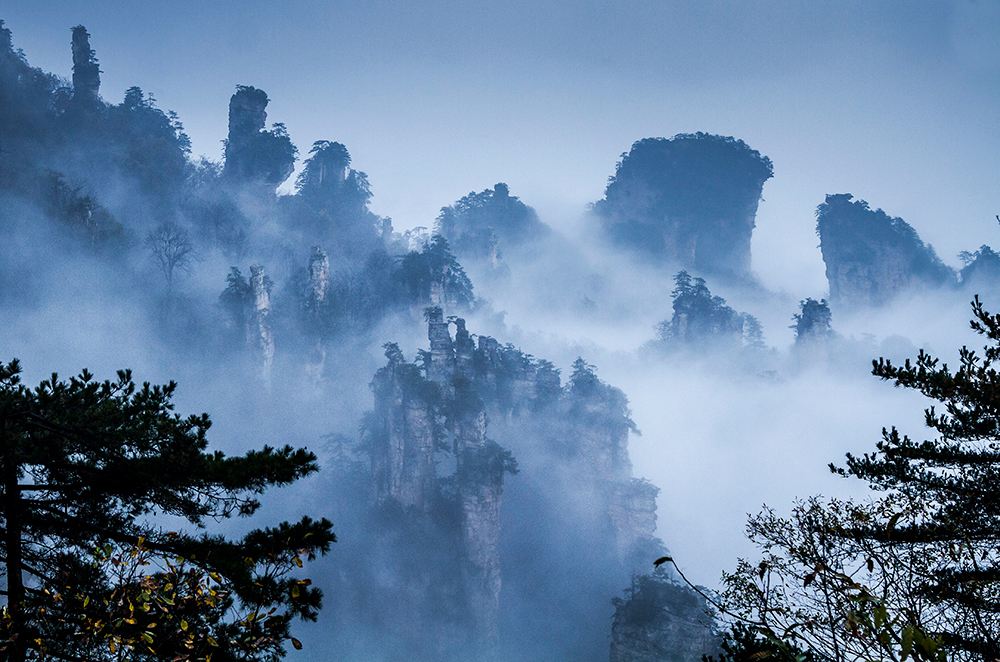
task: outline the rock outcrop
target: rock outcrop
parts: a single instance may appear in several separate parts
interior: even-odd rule
[[[249,279],[245,278],[238,268],[232,267],[227,278],[227,286],[220,296],[220,302],[228,317],[227,324],[231,339],[241,338],[252,363],[258,374],[265,382],[269,382],[275,354],[275,345],[271,322],[271,292],[273,284],[261,265],[251,265]]]
[[[880,209],[872,210],[864,200],[854,200],[851,194],[827,195],[817,210],[817,229],[829,287],[831,305],[849,308],[875,307],[888,303],[905,290],[916,291],[952,285],[956,282],[954,272],[942,263],[931,246],[923,242],[915,230],[901,218],[891,217]]]
[[[988,245],[982,245],[979,249],[973,252],[963,252],[959,255],[965,265],[960,273],[960,281],[963,288],[968,291],[979,293],[994,289],[1000,284],[1000,255]]]
[[[471,192],[450,206],[442,208],[436,223],[436,231],[446,238],[460,257],[484,261],[493,271],[506,270],[502,255],[502,248],[515,249],[549,235],[549,227],[540,221],[534,209],[523,203],[517,196],[511,196],[508,186],[498,182],[494,187],[478,193]]]
[[[454,550],[456,564],[438,568],[420,556],[406,555],[405,562],[423,569],[409,579],[399,579],[406,602],[397,606],[408,611],[414,627],[435,641],[439,658],[455,659],[455,645],[463,650],[458,659],[483,659],[499,653],[504,634],[504,587],[510,578],[523,590],[537,574],[550,572],[547,559],[513,562],[505,557],[505,518],[505,493],[511,472],[525,473],[527,484],[552,483],[544,488],[519,486],[517,516],[552,517],[600,550],[580,571],[606,573],[612,582],[604,599],[609,601],[622,581],[665,550],[655,533],[657,487],[633,476],[628,451],[629,434],[634,430],[624,393],[599,380],[593,367],[578,359],[564,387],[552,363],[536,359],[489,336],[473,337],[462,318],[446,318],[439,307],[425,310],[429,347],[415,364],[406,361],[396,345],[386,345],[387,365],[377,372],[372,384],[376,403],[365,425],[373,499],[378,511],[398,513],[396,523],[412,537],[414,531],[434,531],[435,547]],[[608,622],[588,620],[588,636]],[[552,498],[567,500],[573,507],[553,509]],[[598,604],[585,618],[606,618]],[[532,535],[558,535],[545,529]],[[440,614],[451,614],[445,628]]]
[[[795,346],[802,346],[826,342],[834,338],[835,334],[832,328],[832,315],[828,304],[825,299],[816,300],[811,298],[806,298],[800,302],[800,311],[793,316],[793,327],[795,334]]]
[[[456,628],[479,655],[487,655],[498,640],[501,581],[500,558],[500,514],[505,473],[517,470],[511,454],[487,437],[488,417],[485,406],[468,378],[471,365],[470,339],[467,333],[453,341],[440,308],[430,308],[426,315],[431,350],[425,355],[423,367],[405,362],[396,345],[387,345],[388,364],[377,372],[372,384],[376,404],[369,419],[368,433],[375,501],[382,508],[402,508],[413,521],[427,520],[427,527],[443,510],[455,513],[451,526],[444,527],[442,544],[453,545],[461,562],[459,568],[445,568],[438,585],[451,587],[446,598],[462,605]],[[453,456],[454,472],[449,476],[438,475],[437,454],[446,450]],[[442,610],[442,605],[427,605],[427,609]],[[465,321],[456,320],[461,330]],[[456,358],[456,346],[462,358]]]
[[[330,264],[328,254],[319,246],[312,246],[308,267],[308,287],[306,305],[309,310],[318,310],[327,303],[327,297],[330,285]]]
[[[250,300],[251,307],[248,317],[247,342],[253,354],[261,376],[266,380],[270,378],[275,352],[275,343],[270,321],[271,309],[271,283],[265,273],[264,267],[260,265],[251,265],[249,282],[251,295]]]
[[[397,348],[390,347],[387,352],[388,364],[377,372],[372,384],[375,400],[372,419],[368,431],[375,443],[371,444],[371,469],[375,501],[381,505],[389,503],[426,512],[436,501],[437,479],[434,458],[442,433],[439,427],[437,407],[440,392],[423,378],[416,366],[404,362]]]
[[[722,297],[712,294],[704,279],[692,276],[685,271],[680,271],[674,278],[675,286],[672,292],[672,314],[670,318],[659,323],[657,327],[657,338],[654,344],[658,349],[703,348],[707,347],[736,349],[741,348],[760,349],[764,347],[762,328],[758,320],[750,314],[737,312]]]
[[[593,206],[608,236],[616,243],[658,263],[746,280],[751,278],[751,238],[763,185],[774,173],[770,160],[738,139],[701,133],[677,135],[670,139],[648,138],[636,142],[618,164],[601,200]]]
[[[296,150],[282,124],[275,124],[270,130],[266,130],[268,97],[264,91],[251,86],[240,85],[232,96],[229,103],[228,135],[225,145],[225,162],[223,174],[229,181],[252,184],[260,184],[273,187],[287,179],[293,170]]]
[[[98,62],[90,44],[90,35],[84,26],[78,25],[72,29],[72,56],[73,66],[72,71],[73,99],[75,103],[85,106],[93,106],[99,102],[100,82],[100,71]]]

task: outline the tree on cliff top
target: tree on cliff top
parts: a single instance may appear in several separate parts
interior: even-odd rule
[[[759,321],[749,313],[740,313],[728,305],[724,298],[712,294],[704,279],[691,276],[687,271],[681,271],[674,276],[675,286],[671,293],[672,301],[672,317],[657,324],[657,341],[661,347],[682,346],[698,347],[731,345],[759,349],[764,348],[763,331]]]
[[[453,306],[466,309],[471,307],[475,300],[472,283],[460,263],[451,251],[448,241],[440,235],[435,235],[422,251],[412,251],[403,257],[393,276],[404,297],[412,303]]]
[[[749,234],[753,226],[752,218],[764,184],[773,174],[772,162],[738,138],[699,133],[680,134],[671,138],[648,138],[635,142],[628,153],[622,155],[600,201],[593,208],[612,238],[619,243],[641,252],[677,260],[684,265],[743,274],[749,267]]]
[[[264,91],[251,86],[238,85],[236,91],[231,98],[229,108],[229,133],[224,145],[225,164],[223,174],[227,179],[248,183],[256,182],[276,186],[285,180],[292,173],[298,150],[292,142],[283,123],[274,123],[270,130],[265,129],[269,99]]]
[[[161,386],[135,385],[128,370],[119,372],[116,380],[98,382],[86,371],[66,382],[54,375],[32,390],[21,383],[19,363],[0,364],[0,502],[2,506],[2,562],[6,583],[6,601],[0,621],[0,647],[9,661],[21,662],[29,656],[62,659],[161,659],[276,660],[288,640],[298,647],[289,630],[293,618],[315,620],[322,594],[294,573],[303,561],[326,553],[335,539],[329,521],[304,517],[299,521],[251,531],[237,541],[215,534],[163,529],[164,517],[202,529],[205,520],[253,515],[261,505],[257,496],[273,486],[286,485],[317,470],[315,455],[303,449],[264,447],[234,458],[207,450],[208,414],[183,417],[173,412],[174,382]]]
[[[447,238],[458,254],[479,257],[488,257],[497,240],[505,246],[515,246],[546,233],[548,229],[538,218],[534,209],[523,203],[517,196],[511,196],[507,184],[499,183],[492,188],[478,193],[471,192],[450,206],[442,208],[436,222],[436,232]]]
[[[923,242],[914,228],[901,218],[891,217],[881,209],[872,210],[866,201],[854,199],[852,194],[832,194],[816,209],[817,230],[828,276],[838,268],[855,272],[862,268],[862,276],[852,276],[856,282],[844,283],[859,292],[841,292],[841,279],[831,277],[831,296],[835,299],[860,297],[860,292],[869,291],[870,303],[880,303],[894,294],[899,283],[865,282],[865,272],[876,273],[879,268],[902,269],[906,277],[936,286],[955,282],[955,274],[940,260],[932,246]]]
[[[832,326],[832,315],[828,304],[825,299],[815,300],[810,297],[800,301],[800,312],[793,314],[793,323],[791,327],[795,332],[795,340],[797,344],[817,340],[821,341],[830,339],[835,336]]]

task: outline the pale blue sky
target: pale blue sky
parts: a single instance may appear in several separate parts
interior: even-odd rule
[[[329,138],[347,143],[357,167],[368,172],[375,192],[374,210],[392,216],[398,228],[431,224],[439,207],[502,179],[551,224],[570,229],[586,204],[598,198],[619,154],[641,137],[700,130],[735,135],[774,159],[776,176],[765,187],[754,243],[754,267],[768,284],[802,296],[822,294],[825,284],[813,229],[813,210],[827,192],[850,192],[909,220],[954,265],[957,251],[1000,240],[994,214],[1000,211],[1000,2],[540,2],[255,2],[52,2],[5,0],[0,12],[32,63],[65,76],[70,72],[69,27],[85,23],[104,72],[103,96],[117,102],[129,85],[138,84],[180,115],[198,153],[219,158],[229,96],[237,83],[258,85],[270,93],[270,120],[284,122],[303,154],[314,139]]]

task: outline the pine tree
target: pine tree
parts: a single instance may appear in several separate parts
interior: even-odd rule
[[[721,611],[770,641],[781,641],[829,660],[886,659],[934,660],[1000,660],[1000,349],[1000,316],[987,312],[978,297],[973,302],[972,329],[988,341],[982,353],[962,347],[957,370],[922,350],[915,360],[898,365],[884,358],[873,362],[873,375],[938,402],[924,411],[931,438],[917,442],[894,428],[884,429],[874,452],[847,456],[845,467],[829,466],[837,475],[865,480],[880,495],[872,500],[848,501],[815,497],[795,503],[788,518],[767,509],[747,521],[748,538],[763,552],[759,562],[740,561],[735,572],[726,574]]]
[[[273,660],[282,656],[284,643],[291,640],[290,625],[294,618],[316,619],[322,594],[295,573],[303,561],[326,553],[335,539],[329,521],[309,519],[251,531],[236,541],[200,530],[206,521],[254,514],[261,504],[257,497],[270,487],[288,484],[317,470],[315,455],[303,449],[264,447],[233,458],[207,448],[208,414],[183,417],[173,411],[174,382],[159,386],[135,384],[129,371],[120,371],[115,380],[96,381],[87,370],[66,382],[54,375],[32,390],[21,383],[19,362],[0,364],[0,498],[2,502],[2,565],[6,579],[6,603],[0,628],[0,650],[13,662],[49,656],[59,659],[192,659],[203,643],[214,660]],[[169,531],[161,524],[168,518],[186,526]],[[123,564],[136,563],[132,574],[121,575]],[[189,611],[182,621],[173,618],[185,606]],[[117,650],[117,642],[126,642],[131,651]]]
[[[988,313],[977,296],[973,303],[972,329],[989,341],[981,355],[965,346],[960,351],[959,368],[953,371],[939,359],[921,350],[916,360],[897,365],[883,358],[874,362],[873,374],[904,388],[913,389],[941,404],[925,410],[925,424],[936,433],[936,438],[917,442],[893,428],[885,430],[875,452],[857,456],[848,454],[845,468],[830,467],[837,473],[866,480],[876,489],[894,495],[902,505],[888,520],[847,528],[842,535],[888,547],[914,550],[932,561],[929,574],[920,578],[915,595],[948,616],[935,622],[936,634],[950,650],[990,659],[1000,658],[1000,374],[997,363],[1000,358],[1000,315]]]

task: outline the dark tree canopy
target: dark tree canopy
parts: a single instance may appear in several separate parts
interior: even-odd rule
[[[857,456],[848,453],[846,466],[834,471],[869,482],[874,489],[899,496],[900,511],[889,520],[851,527],[844,534],[888,546],[915,547],[932,561],[929,575],[919,578],[918,594],[932,605],[946,611],[947,621],[927,624],[949,649],[990,659],[1000,657],[1000,449],[1000,328],[1000,316],[986,311],[977,296],[973,304],[972,328],[988,341],[981,354],[963,346],[956,370],[922,350],[914,362],[908,360],[899,366],[883,358],[875,362],[873,374],[902,388],[912,389],[939,403],[925,410],[925,423],[936,437],[918,442],[892,428],[884,432],[875,452]]]
[[[1000,283],[1000,255],[988,245],[983,245],[974,252],[963,251],[959,256],[964,265],[960,273],[960,279],[963,287],[981,291],[994,287]]]
[[[488,258],[501,246],[509,248],[516,247],[545,235],[548,229],[538,218],[534,210],[522,202],[518,197],[510,195],[508,185],[499,182],[492,188],[478,193],[471,192],[450,206],[442,208],[436,222],[436,231],[447,239],[458,255],[480,258]]]
[[[237,620],[219,605],[203,604],[193,610],[189,625],[197,625],[202,643],[216,650],[215,660],[273,660],[281,657],[293,618],[316,619],[322,594],[293,572],[303,559],[326,553],[334,539],[329,521],[304,517],[299,521],[251,531],[238,540],[199,531],[207,520],[253,515],[260,506],[259,496],[271,487],[286,485],[317,470],[315,455],[303,449],[265,447],[232,457],[208,449],[207,431],[212,423],[207,414],[183,417],[173,411],[174,382],[161,386],[135,383],[128,371],[120,371],[115,380],[98,382],[87,371],[65,382],[54,375],[32,390],[21,383],[18,361],[0,366],[0,469],[2,473],[2,557],[7,599],[1,626],[0,646],[14,662],[45,652],[63,659],[103,660],[116,648],[108,643],[123,640],[138,645],[131,660],[156,655],[168,659],[189,654],[186,637],[174,637],[179,622],[130,634],[135,617],[109,623],[100,615],[123,595],[146,596],[172,564],[184,563],[183,577],[198,584],[208,575],[226,597],[222,606],[237,606],[244,614]],[[140,568],[130,579],[108,573],[113,548],[133,544],[143,555],[161,560],[160,574]],[[158,523],[166,516],[188,524],[187,530],[168,530]],[[94,549],[108,550],[95,564]]]
[[[657,328],[657,340],[664,348],[673,347],[744,346],[758,348],[764,347],[763,332],[759,321],[751,315],[738,312],[727,304],[724,298],[712,294],[704,279],[692,276],[684,270],[674,276],[675,287],[671,294],[673,314],[670,319],[660,322]]]
[[[791,328],[795,331],[796,343],[830,339],[834,336],[831,311],[825,299],[815,300],[810,297],[800,301],[800,311],[793,315],[793,324]]]
[[[367,175],[363,172],[350,168],[351,157],[346,147],[341,143],[322,140],[313,144],[303,169],[296,181],[296,195],[284,200],[291,224],[304,234],[320,239],[338,247],[347,255],[357,252],[367,252],[377,249],[383,241],[381,234],[384,226],[390,225],[389,220],[379,217],[368,208],[373,194]]]
[[[403,289],[410,300],[415,302],[463,308],[470,308],[474,302],[473,285],[455,256],[451,251],[448,241],[440,235],[435,235],[423,250],[410,252],[402,258],[398,269],[394,274],[394,279]]]

